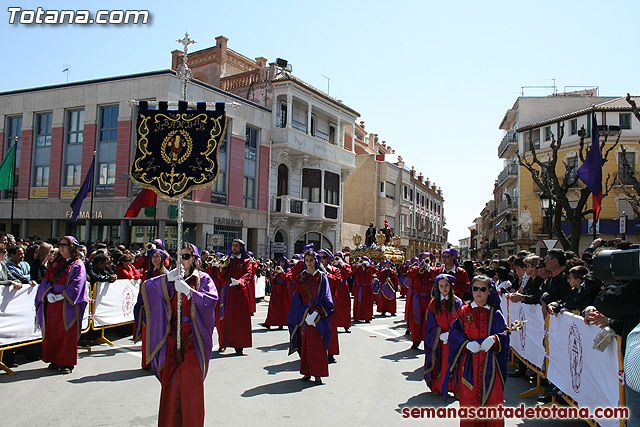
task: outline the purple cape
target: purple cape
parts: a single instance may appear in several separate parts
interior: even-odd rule
[[[163,369],[166,358],[166,339],[170,331],[170,319],[175,316],[172,312],[171,300],[175,292],[174,283],[167,280],[167,276],[163,275],[147,280],[140,286],[144,304],[147,331],[146,338],[146,360],[151,362],[152,368],[157,378],[160,379],[159,372]],[[206,378],[209,361],[212,353],[213,343],[212,337],[215,324],[215,309],[218,299],[217,289],[209,275],[201,271],[197,283],[196,288],[191,294],[191,311],[192,335],[196,345],[197,356],[200,364],[203,380]]]
[[[321,273],[322,275],[319,285],[318,294],[312,305],[303,303],[299,292],[294,292],[287,320],[290,336],[290,344],[288,356],[297,351],[300,355],[301,339],[301,328],[305,328],[308,326],[305,321],[307,315],[315,311],[319,307],[328,314],[324,317],[320,316],[316,324],[316,328],[323,338],[327,351],[329,348],[331,334],[330,317],[334,310],[334,306],[326,273]]]
[[[496,352],[492,349],[486,352],[482,394],[482,406],[491,393],[496,380],[501,380],[504,385],[505,381],[509,351],[509,336],[506,331],[507,325],[502,312],[492,307],[489,316],[490,331],[483,337],[476,340],[479,344],[490,335],[496,335],[500,342],[500,351]],[[465,347],[470,341],[464,333],[461,318],[456,318],[449,332],[448,376],[452,373],[460,362],[462,353],[468,353],[465,363],[463,379],[468,382],[471,386],[475,387],[472,357],[472,353]],[[444,381],[442,387],[443,397],[446,403],[448,395],[448,381]],[[459,383],[460,368],[456,373],[456,383]]]
[[[86,272],[85,266],[81,259],[76,259],[68,269],[64,285],[53,285],[48,279],[44,279],[38,287],[35,299],[36,321],[37,324],[42,330],[43,337],[45,334],[45,308],[48,303],[47,295],[53,291],[60,292],[60,290],[64,296],[63,324],[66,331],[77,321],[78,339],[82,330],[82,321],[86,307],[89,302]]]
[[[432,372],[436,361],[442,360],[442,342],[440,339],[441,329],[438,325],[434,313],[428,309],[425,329],[424,344],[425,357],[424,376],[425,381],[430,388],[431,386]],[[462,305],[460,298],[456,297],[455,302],[455,310],[457,311]]]

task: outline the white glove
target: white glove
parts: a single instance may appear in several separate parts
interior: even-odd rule
[[[363,263],[364,267],[369,267],[370,265],[371,264],[367,261],[366,261]]]
[[[47,296],[49,303],[54,303],[58,301],[60,301],[64,299],[64,297],[62,294],[58,295],[51,293],[50,292]]]
[[[186,281],[182,280],[178,280],[174,282],[174,286],[177,292],[178,292],[187,296],[187,298],[190,298],[192,288],[188,285]]]
[[[240,284],[239,280],[235,279],[236,278],[231,278],[231,286],[239,286]]]
[[[440,334],[440,340],[444,343],[442,344],[447,344],[449,335],[449,332],[445,332]]]
[[[169,271],[167,274],[167,279],[174,282],[178,279],[179,275],[179,268],[182,268],[181,264],[180,266],[174,269]]]
[[[475,341],[470,341],[466,346],[466,347],[470,352],[475,353],[479,352],[481,347],[479,343]]]
[[[480,347],[481,350],[487,352],[485,351],[489,351],[493,346],[495,342],[495,340],[494,336],[489,336],[483,341]]]
[[[315,326],[315,321],[318,316],[318,312],[313,311],[315,312],[308,314],[305,320],[307,324],[311,326]]]

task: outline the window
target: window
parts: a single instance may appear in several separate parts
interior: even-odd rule
[[[578,132],[578,123],[577,119],[572,119],[570,122],[570,134],[572,135],[576,135]]]
[[[308,201],[308,202],[319,203],[321,202],[320,196],[321,176],[321,171],[317,169],[303,169],[302,186],[302,197]]]
[[[403,197],[405,200],[408,199],[408,187],[405,185],[403,185]]]
[[[49,175],[49,166],[37,166],[35,170],[35,179],[34,186],[37,187],[48,187]]]
[[[384,182],[380,182],[380,193],[384,193],[385,189],[384,191]]]
[[[335,205],[339,205],[340,178],[341,177],[337,174],[329,172],[325,172],[324,184],[325,198],[325,203]]]
[[[244,169],[243,206],[247,208],[254,209],[256,208],[256,196],[257,164],[257,148],[259,144],[259,130],[250,126],[246,126],[245,153]]]
[[[315,115],[313,113],[311,116],[311,125],[310,134],[311,136],[315,136],[316,134],[316,129],[317,119]]]
[[[83,140],[84,116],[84,110],[76,110],[72,111],[67,111],[67,144],[82,144]]]
[[[632,184],[634,180],[635,176],[635,153],[626,152],[626,163],[625,161],[625,157],[623,157],[623,153],[618,153],[618,176],[620,180],[624,184]]]
[[[15,116],[6,118],[6,125],[5,129],[6,135],[6,141],[4,151],[5,157],[11,147],[17,143],[16,152],[16,158],[15,162],[16,168],[14,176],[14,184],[17,190],[19,182],[20,170],[19,172],[20,162],[21,145],[22,123],[22,116]],[[3,197],[10,198],[12,189],[3,192]]]
[[[99,163],[99,173],[98,184],[100,185],[115,184],[116,163]]]
[[[392,199],[392,200],[396,198],[396,185],[390,182],[386,182],[386,198]]]
[[[245,176],[244,178],[243,199],[244,199],[243,206],[246,208],[255,209],[255,179],[251,178]]]
[[[287,104],[285,103],[281,103],[280,106],[280,116],[279,127],[282,128],[286,128],[287,126]]]
[[[227,119],[227,125],[225,134],[222,139],[218,151],[218,175],[211,188],[211,203],[226,205],[227,203],[227,147],[232,126],[231,125],[230,119]]]
[[[81,174],[82,148],[84,124],[84,110],[72,110],[66,112],[66,122],[65,126],[66,132],[65,150],[64,157],[64,172],[62,176],[63,182],[63,186],[77,186],[81,185]]]
[[[423,194],[421,197],[421,205],[424,209],[425,205],[425,198]]]
[[[631,129],[631,113],[620,113],[619,116],[619,123],[620,129]]]
[[[81,164],[72,164],[68,165],[67,164],[66,173],[65,186],[77,186],[81,185]]]
[[[544,128],[545,140],[546,141],[551,141],[551,126],[548,126]]]
[[[254,160],[255,162],[257,152],[258,140],[258,129],[248,126],[246,128],[245,151],[245,160]]]
[[[527,138],[526,139],[525,143],[528,148],[527,152],[528,151],[532,151],[535,147],[535,149],[539,149],[540,147],[540,129],[533,129],[535,130],[530,130]]]
[[[412,203],[413,201],[413,188],[410,188],[409,191],[409,199]]]
[[[100,124],[100,134],[99,141],[104,142],[117,141],[118,122],[119,106],[115,105],[116,106],[101,107]]]
[[[329,143],[333,145],[337,145],[336,136],[337,132],[336,130],[336,126],[332,124],[330,124],[329,127]]]
[[[579,157],[575,156],[568,159],[567,160],[567,168],[568,182],[571,183],[576,179],[576,177],[578,166],[578,158]]]
[[[36,115],[36,146],[40,147],[49,146],[51,145],[51,136],[52,132],[51,129],[52,113],[43,113]]]

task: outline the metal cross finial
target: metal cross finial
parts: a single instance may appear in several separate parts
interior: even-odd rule
[[[184,38],[176,40],[179,43],[183,44],[184,48],[183,61],[182,67],[178,71],[178,77],[182,80],[183,96],[183,101],[187,101],[186,91],[187,93],[187,82],[191,79],[193,75],[187,64],[188,52],[188,46],[197,42],[194,40],[190,39],[188,31],[187,31]]]

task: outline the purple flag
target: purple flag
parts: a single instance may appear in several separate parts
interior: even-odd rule
[[[599,141],[599,133],[597,124],[595,111],[592,115],[592,138],[591,149],[584,162],[577,171],[578,176],[592,192],[593,209],[594,213],[594,222],[598,219],[601,207],[602,195],[602,159]]]
[[[73,211],[72,218],[73,222],[77,221],[79,214],[83,201],[92,189],[93,185],[94,166],[95,156],[91,164],[84,181],[82,185],[77,194],[73,200],[70,205]]]

